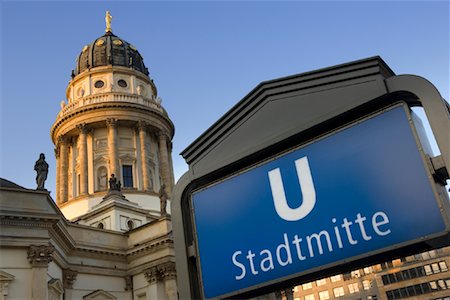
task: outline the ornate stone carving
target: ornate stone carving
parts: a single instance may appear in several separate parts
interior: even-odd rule
[[[88,130],[88,128],[85,123],[81,123],[81,124],[76,125],[76,127],[80,133],[82,133],[86,134]]]
[[[133,290],[133,277],[130,275],[129,275],[125,277],[125,289],[126,291],[130,291]]]
[[[160,274],[156,266],[145,270],[144,273],[145,276],[147,280],[150,284],[154,283],[160,280],[161,280]]]
[[[73,288],[73,284],[76,279],[78,272],[74,270],[68,269],[64,269],[63,272],[63,282],[64,288],[71,289]]]
[[[58,138],[57,145],[63,144],[67,145],[68,143],[68,138],[65,136],[59,136]]]
[[[175,263],[173,262],[166,262],[156,266],[152,267],[144,271],[144,274],[147,280],[150,284],[160,281],[163,281],[171,279],[176,279],[176,272]]]
[[[106,120],[106,124],[108,128],[111,127],[115,128],[117,124],[117,122],[118,120],[114,118],[107,118]]]
[[[148,125],[149,124],[145,121],[140,120],[138,121],[136,126],[139,131],[144,130],[144,131],[147,130]]]
[[[160,213],[161,217],[167,216],[167,204],[168,196],[166,190],[165,184],[162,184],[159,192],[160,204]]]
[[[173,262],[167,262],[158,266],[158,271],[159,269],[160,275],[162,280],[175,279],[176,279],[176,270],[175,263]]]
[[[52,245],[30,245],[28,251],[28,259],[30,263],[33,267],[47,267],[49,262],[50,263],[53,259],[52,255],[55,249]]]

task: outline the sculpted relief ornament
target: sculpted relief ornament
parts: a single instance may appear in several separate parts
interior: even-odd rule
[[[49,263],[53,260],[53,253],[56,249],[51,245],[30,245],[28,251],[28,259],[30,263],[33,267],[47,267]]]
[[[155,282],[167,280],[176,278],[176,272],[175,263],[173,262],[167,262],[161,264],[157,266],[152,267],[144,271],[144,274],[146,278],[149,283],[155,283]]]

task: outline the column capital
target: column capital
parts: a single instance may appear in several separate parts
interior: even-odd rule
[[[87,128],[86,123],[80,123],[82,124],[77,124],[76,127],[80,134],[86,134],[88,130],[88,126]]]
[[[148,122],[141,120],[137,121],[137,123],[136,127],[139,131],[143,131],[147,130],[148,124],[149,126]]]
[[[156,134],[159,139],[163,139],[167,141],[171,140],[170,139],[170,137],[168,131],[164,130],[161,130],[156,133]]]
[[[78,275],[78,271],[73,270],[69,269],[63,269],[63,284],[64,288],[71,289],[73,288],[73,284],[76,279],[77,275]]]
[[[48,244],[50,245],[30,245],[28,249],[27,256],[28,259],[30,263],[33,267],[47,267],[49,263],[53,260],[53,253],[55,249],[52,245]]]
[[[144,270],[144,273],[145,277],[150,284],[154,283],[161,280],[161,277],[159,272],[156,266],[155,266],[148,269]]]
[[[69,138],[65,136],[59,136],[57,140],[57,145],[58,145],[62,144],[67,145],[69,141]]]
[[[109,129],[111,127],[114,128],[117,126],[118,119],[114,118],[107,118],[106,120],[106,124]]]
[[[146,278],[149,283],[154,283],[159,281],[163,281],[176,278],[176,272],[175,263],[169,261],[145,270],[144,274]]]
[[[125,275],[125,290],[128,291],[132,291],[133,289],[133,277],[131,275],[127,275],[126,277]]]
[[[158,266],[158,271],[159,269],[160,275],[162,280],[175,279],[176,279],[176,270],[175,263],[173,262],[167,262]]]

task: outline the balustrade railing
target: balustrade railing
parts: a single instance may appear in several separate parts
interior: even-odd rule
[[[125,102],[129,103],[140,104],[157,110],[163,113],[163,109],[157,100],[153,98],[145,98],[141,96],[134,95],[118,94],[98,94],[96,95],[92,95],[85,97],[80,98],[73,102],[69,104],[64,106],[61,110],[58,116],[62,117],[63,116],[75,110],[84,106],[93,104],[111,102]]]

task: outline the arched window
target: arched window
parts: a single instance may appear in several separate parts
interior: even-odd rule
[[[97,225],[97,228],[102,229],[104,229],[104,224],[101,222],[100,221]]]

